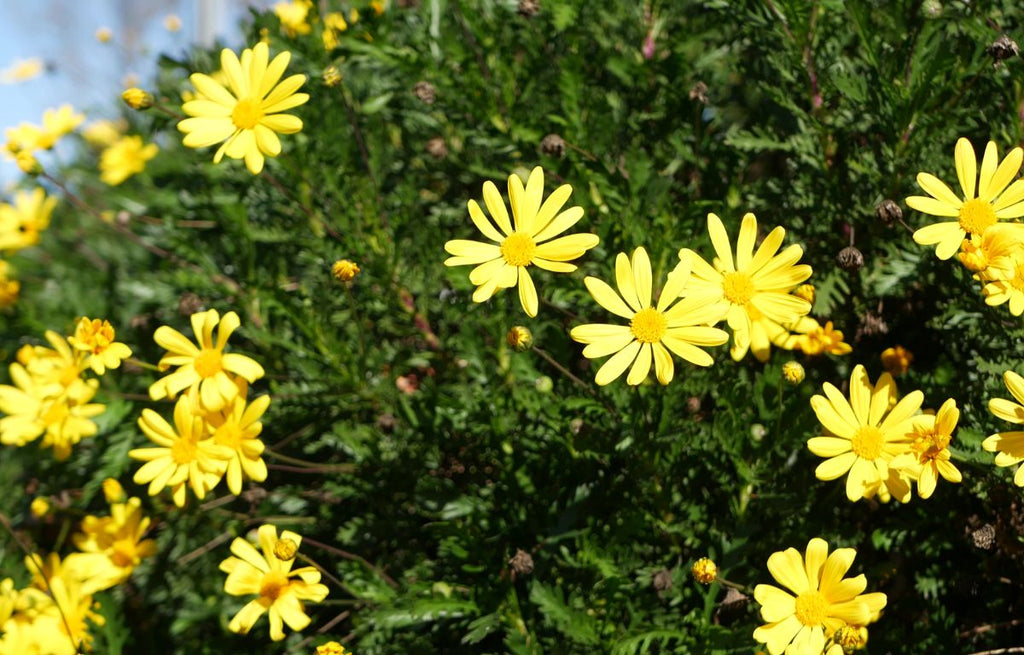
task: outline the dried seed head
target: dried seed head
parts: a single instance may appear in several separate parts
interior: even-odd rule
[[[518,13],[522,16],[529,18],[533,17],[540,12],[541,5],[540,0],[519,0],[518,5]]]
[[[445,141],[442,137],[434,137],[427,142],[426,147],[427,153],[438,159],[444,159],[449,153],[448,147]]]
[[[971,538],[975,547],[985,550],[991,550],[995,543],[996,532],[995,527],[991,524],[986,524],[971,533]]]
[[[1003,61],[1020,55],[1020,49],[1018,44],[1011,39],[1005,34],[1004,34],[986,48],[986,53],[993,58],[994,62],[997,66]]]
[[[436,87],[427,81],[418,81],[413,88],[413,93],[419,100],[428,105],[432,105],[436,100]]]
[[[848,246],[840,251],[837,256],[837,263],[839,267],[848,272],[856,272],[865,265],[864,257],[860,250],[853,246]]]
[[[708,99],[707,95],[708,87],[703,81],[698,81],[693,85],[689,91],[689,98],[705,105],[708,104]]]
[[[879,315],[869,312],[860,318],[862,319],[857,331],[857,340],[864,336],[874,336],[888,333],[888,326],[885,320]]]
[[[526,575],[532,573],[534,569],[534,564],[532,556],[527,552],[521,549],[517,549],[515,554],[508,562],[508,563],[516,575]]]
[[[179,314],[186,317],[203,310],[204,304],[200,297],[196,294],[192,292],[185,292],[179,297],[178,308]]]
[[[661,592],[670,589],[673,585],[671,570],[663,569],[655,573],[652,580],[652,585],[656,591]]]
[[[542,153],[546,155],[560,158],[564,156],[566,147],[565,141],[560,135],[552,133],[545,136],[540,143],[540,149]]]
[[[896,202],[890,199],[886,199],[877,205],[876,210],[876,216],[878,220],[887,226],[891,226],[897,221],[902,220],[902,210]]]

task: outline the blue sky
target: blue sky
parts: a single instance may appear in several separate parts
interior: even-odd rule
[[[159,52],[182,53],[197,39],[200,12],[211,15],[218,35],[227,43],[238,41],[236,25],[244,15],[246,4],[267,6],[271,2],[246,2],[239,0],[33,0],[0,0],[0,70],[7,69],[15,60],[39,57],[48,63],[48,72],[32,80],[15,84],[0,84],[0,130],[25,122],[40,124],[43,110],[69,103],[77,110],[86,114],[87,120],[115,116],[119,108],[119,96],[128,75],[137,75],[143,88],[154,73]],[[0,190],[6,188],[21,175],[14,165],[0,157]],[[168,14],[180,16],[182,29],[172,34],[164,28],[163,21]],[[109,43],[98,43],[94,34],[102,27],[109,28],[114,36]]]

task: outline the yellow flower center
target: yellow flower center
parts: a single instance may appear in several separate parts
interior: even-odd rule
[[[966,201],[959,210],[959,223],[960,227],[970,234],[983,234],[985,230],[993,225],[998,221],[995,212],[990,202],[978,198]]]
[[[797,597],[795,603],[795,617],[805,626],[818,626],[822,625],[827,617],[827,612],[829,605],[824,596],[819,591],[807,591]]]
[[[197,454],[197,445],[192,439],[178,438],[171,447],[171,457],[176,464],[185,465],[195,461]]]
[[[1008,280],[1009,284],[1017,291],[1024,291],[1024,264],[1015,264],[1013,277]]]
[[[110,554],[110,560],[114,565],[122,568],[131,566],[135,563],[136,555],[136,549],[134,541],[127,539],[123,539],[115,542],[112,547],[112,551]]]
[[[863,426],[856,431],[851,441],[851,451],[863,459],[868,460],[875,460],[881,455],[884,442],[883,435],[879,429],[873,426]]]
[[[658,343],[664,335],[667,329],[667,320],[664,315],[655,308],[649,307],[636,313],[631,320],[630,325],[630,330],[633,336],[641,343]]]
[[[518,267],[530,265],[535,254],[536,249],[536,245],[534,241],[529,235],[519,232],[515,232],[510,235],[501,243],[500,248],[501,253],[507,264]]]
[[[724,275],[722,284],[723,294],[728,301],[736,305],[744,305],[748,303],[755,293],[755,288],[751,279],[746,273],[738,272],[732,272]]]
[[[237,424],[233,421],[228,421],[216,429],[214,436],[215,442],[238,451],[241,447],[242,437],[242,432]]]
[[[194,363],[194,367],[198,375],[202,378],[210,378],[223,370],[222,363],[222,355],[220,351],[216,349],[205,349],[205,347],[195,359]]]
[[[911,445],[911,449],[918,455],[919,462],[924,463],[940,458],[942,452],[947,449],[951,440],[951,435],[942,434],[930,432],[918,436]]]
[[[44,414],[40,417],[44,425],[48,427],[62,422],[70,413],[67,403],[56,399],[50,406]]]
[[[231,118],[234,125],[240,129],[251,129],[255,127],[265,115],[259,101],[252,98],[246,98],[238,101],[231,114]]]
[[[289,580],[286,574],[278,571],[271,571],[264,574],[259,593],[261,597],[275,602],[289,586]]]

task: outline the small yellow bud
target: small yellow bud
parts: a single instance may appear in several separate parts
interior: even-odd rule
[[[102,483],[103,492],[107,502],[110,504],[120,503],[124,502],[126,495],[122,486],[119,481],[113,478],[105,478]]]
[[[359,265],[347,259],[343,259],[335,262],[332,266],[332,274],[338,281],[347,282],[355,278],[360,271]]]
[[[506,338],[507,344],[518,352],[523,352],[533,347],[533,336],[531,331],[525,326],[514,326],[507,331]]]
[[[793,291],[793,295],[805,300],[810,303],[814,304],[815,294],[815,287],[811,284],[802,284]]]
[[[335,641],[332,641],[317,647],[314,655],[351,655],[351,652],[346,650],[344,646]]]
[[[36,349],[32,345],[26,344],[21,346],[16,353],[16,360],[23,366],[28,366],[30,362],[36,359]]]
[[[182,26],[182,21],[176,14],[170,14],[164,17],[163,24],[165,28],[168,32],[176,32],[180,30]]]
[[[282,561],[289,561],[295,558],[298,548],[298,544],[291,539],[284,538],[277,541],[274,547],[274,556]]]
[[[151,94],[136,87],[132,87],[125,90],[122,95],[122,98],[129,107],[139,110],[146,109],[153,105],[154,99]]]
[[[26,174],[32,176],[36,176],[42,173],[42,167],[32,153],[28,151],[21,151],[16,154],[16,165]]]
[[[385,4],[383,0],[372,0],[370,5],[375,14],[379,16],[383,14],[385,10]]]
[[[40,519],[46,516],[50,512],[51,506],[49,500],[43,497],[37,497],[31,502],[30,511],[35,518]]]
[[[835,631],[832,636],[833,643],[840,645],[847,653],[864,648],[866,645],[868,636],[866,627],[860,626],[844,625]]]
[[[335,65],[330,65],[323,70],[322,77],[324,84],[329,87],[335,87],[341,82],[342,76],[340,71]]]
[[[710,558],[699,558],[693,565],[691,569],[692,575],[697,582],[704,584],[711,584],[717,577],[717,566]]]
[[[887,372],[894,376],[900,375],[907,372],[914,359],[913,353],[898,344],[897,346],[885,349],[881,354],[881,361]]]
[[[112,38],[113,34],[110,28],[102,27],[96,30],[95,35],[96,40],[101,43],[108,43]]]
[[[782,376],[787,383],[794,386],[799,385],[805,378],[805,371],[802,365],[795,361],[787,361],[782,368]]]

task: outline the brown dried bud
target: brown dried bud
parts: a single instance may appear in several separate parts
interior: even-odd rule
[[[693,414],[700,412],[702,404],[700,398],[696,396],[692,396],[687,399],[686,404],[686,408],[688,413]]]
[[[864,255],[855,246],[848,246],[839,252],[836,260],[839,267],[848,272],[855,272],[864,266]]]
[[[178,310],[182,316],[189,316],[202,310],[204,305],[200,297],[196,294],[192,292],[185,292],[179,297]]]
[[[527,552],[521,549],[517,549],[516,553],[508,562],[515,574],[520,575],[526,575],[532,573],[534,569],[534,564],[532,556]]]
[[[897,221],[902,220],[902,210],[896,202],[890,199],[885,199],[876,208],[876,216],[878,220],[887,226],[891,226]]]
[[[560,158],[564,156],[566,147],[565,141],[560,135],[552,133],[545,136],[540,143],[540,149],[542,153],[546,155]]]
[[[698,80],[689,91],[689,97],[691,100],[695,100],[704,105],[708,104],[708,99],[707,95],[708,87],[704,82]]]
[[[971,533],[971,538],[975,547],[985,550],[991,550],[995,543],[996,532],[995,527],[991,524],[986,524]]]
[[[437,159],[443,159],[448,155],[449,151],[445,140],[441,137],[436,137],[429,140],[426,145],[426,152]]]
[[[518,13],[522,16],[529,18],[533,17],[540,11],[541,5],[540,0],[519,0],[518,5]]]
[[[427,81],[420,81],[415,84],[413,88],[413,93],[419,100],[428,105],[432,105],[436,100],[436,87]]]
[[[857,332],[857,337],[858,341],[862,336],[874,336],[888,333],[888,326],[885,320],[880,316],[874,313],[868,312],[861,318],[861,322]]]
[[[671,571],[666,569],[662,569],[655,574],[652,580],[652,585],[656,591],[661,592],[669,589],[673,586],[672,575]]]
[[[1003,61],[1020,55],[1020,49],[1018,44],[1011,39],[1005,34],[1004,34],[986,48],[986,54],[993,58],[995,65],[999,65]]]

